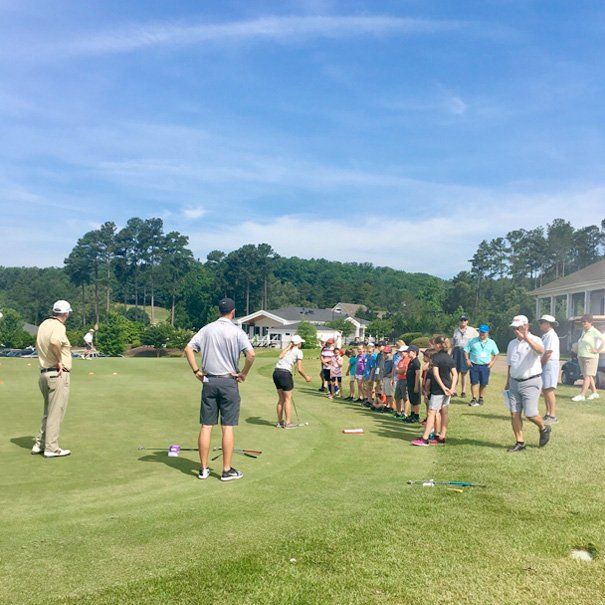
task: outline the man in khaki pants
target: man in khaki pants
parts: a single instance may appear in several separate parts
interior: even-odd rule
[[[72,365],[71,346],[66,334],[65,322],[72,311],[70,304],[64,300],[59,300],[53,304],[53,315],[39,326],[36,345],[40,364],[40,371],[39,386],[44,399],[44,410],[40,430],[31,451],[32,454],[43,454],[45,458],[63,457],[71,454],[70,450],[60,448],[58,443],[60,428],[68,403],[70,387],[70,373]]]

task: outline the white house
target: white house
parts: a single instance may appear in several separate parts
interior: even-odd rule
[[[288,307],[272,310],[260,310],[246,316],[235,319],[235,323],[244,329],[248,334],[254,346],[267,346],[285,348],[296,333],[301,322],[306,321],[316,327],[318,340],[326,340],[332,337],[338,344],[342,343],[343,337],[339,331],[329,327],[325,324],[343,318],[354,326],[353,338],[363,340],[365,336],[366,321],[351,316],[337,305],[331,309],[320,309],[301,307]]]

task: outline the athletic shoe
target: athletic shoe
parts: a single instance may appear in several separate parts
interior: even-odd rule
[[[43,450],[39,444],[34,444],[34,445],[31,450],[31,454],[34,455],[42,454],[44,450]]]
[[[546,425],[551,425],[556,424],[558,423],[558,419],[554,416],[547,415],[543,417],[543,420]]]
[[[462,391],[460,396],[461,398],[465,398],[466,396],[466,392]]]
[[[478,401],[478,405],[480,406],[484,405],[484,400],[481,396]]]
[[[283,422],[280,422],[276,423],[275,428],[285,428],[285,422],[281,421]]]
[[[434,438],[429,440],[429,445],[445,445],[445,442],[446,440],[439,437],[440,436],[435,436]]]
[[[474,398],[472,398],[470,402],[467,404],[471,407],[477,407],[479,405],[478,401]]]
[[[593,400],[598,399],[600,398],[600,394],[597,392],[595,392],[586,398],[589,400]]]
[[[577,402],[586,400],[586,398],[584,395],[580,394],[571,398],[571,401]]]
[[[321,387],[317,390],[320,392],[325,392],[326,390],[326,388],[322,386],[323,387]]]
[[[210,474],[210,470],[207,466],[206,468],[200,468],[198,475],[197,474],[198,479],[207,479]]]
[[[455,391],[452,395],[452,397],[458,397],[458,393],[456,392]]]
[[[60,449],[53,451],[44,451],[44,457],[47,458],[61,457],[68,456],[72,453],[71,452],[70,450],[58,448]]]
[[[524,442],[520,443],[518,442],[513,446],[509,448],[508,448],[507,452],[511,453],[515,453],[523,450],[527,447],[526,446]]]
[[[429,434],[428,439],[430,441],[435,439],[436,437],[435,433],[434,431]]]
[[[355,401],[355,402],[362,403],[363,403],[364,400],[361,398],[357,398]]]
[[[221,481],[228,481],[240,479],[243,477],[243,473],[231,467],[228,471],[223,471],[221,477]]]
[[[422,438],[419,438],[414,440],[409,443],[413,446],[424,447],[428,447],[429,445],[429,441]]]
[[[551,434],[551,430],[550,426],[545,426],[540,432],[539,443],[539,447],[544,447],[549,441]]]

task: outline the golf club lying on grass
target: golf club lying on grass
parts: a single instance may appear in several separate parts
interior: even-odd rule
[[[409,485],[421,485],[424,487],[445,486],[464,487],[479,487],[484,488],[487,486],[484,484],[478,484],[469,482],[457,481],[451,481],[437,482],[432,479],[428,480],[408,480],[407,483]]]
[[[234,453],[240,454],[249,457],[253,458],[257,458],[263,452],[259,450],[242,449],[234,448]],[[220,447],[215,447],[212,451],[219,451],[223,449]],[[218,455],[212,458],[213,461],[220,457],[220,453]]]

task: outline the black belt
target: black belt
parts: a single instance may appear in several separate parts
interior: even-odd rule
[[[234,376],[230,374],[217,375],[211,374],[205,374],[203,375],[209,378],[224,378],[222,379],[228,378],[235,379],[235,376]]]
[[[55,368],[44,368],[40,370],[41,373],[54,372],[59,372],[59,368]],[[63,368],[63,372],[70,372],[70,370],[65,368]]]
[[[517,382],[523,382],[536,378],[541,377],[541,374],[537,374],[526,378],[520,379],[519,379],[512,377],[511,378]]]

